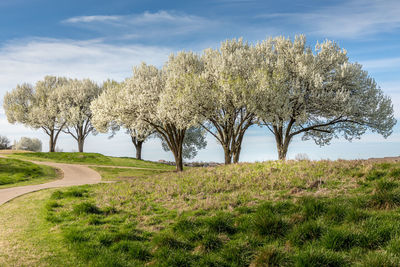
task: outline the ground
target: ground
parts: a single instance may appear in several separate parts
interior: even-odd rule
[[[34,164],[29,162],[13,159],[4,158],[0,158],[0,189],[12,187],[17,186],[27,185],[38,184],[50,181],[59,178],[61,174],[55,169],[48,166]]]
[[[18,263],[23,265],[68,266],[277,266],[399,266],[400,262],[400,166],[400,162],[358,161],[302,161],[285,162],[273,161],[263,163],[241,164],[211,168],[193,168],[181,173],[167,172],[161,173],[120,168],[96,167],[108,179],[122,180],[116,183],[91,185],[43,191],[23,196],[0,207],[0,245],[5,248],[0,253],[0,265]]]

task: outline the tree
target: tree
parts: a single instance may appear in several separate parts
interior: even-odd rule
[[[102,84],[104,89],[104,90],[100,96],[91,104],[91,108],[93,115],[92,122],[96,130],[100,132],[111,132],[110,138],[114,136],[116,132],[120,130],[121,127],[125,128],[130,136],[136,150],[136,159],[142,159],[142,149],[143,143],[147,140],[150,135],[154,133],[154,128],[149,124],[142,121],[138,121],[131,116],[122,116],[115,107],[117,107],[119,99],[118,96],[123,85],[115,81],[109,80]]]
[[[0,149],[10,149],[10,143],[11,143],[9,139],[5,136],[0,136]]]
[[[248,100],[252,95],[254,88],[253,81],[251,77],[257,64],[257,58],[254,53],[254,47],[244,43],[242,39],[236,40],[235,39],[221,43],[220,48],[216,50],[212,49],[205,50],[202,57],[204,64],[204,72],[202,76],[202,85],[196,93],[190,92],[188,96],[198,107],[198,111],[206,122],[201,124],[205,130],[215,137],[224,149],[225,164],[237,163],[239,160],[242,142],[245,133],[250,126],[256,123],[254,113],[248,109]]]
[[[61,87],[58,93],[58,97],[60,105],[62,111],[62,115],[65,119],[66,125],[65,133],[69,134],[77,141],[79,152],[83,152],[84,144],[87,137],[90,133],[95,133],[94,128],[91,122],[92,116],[92,112],[90,108],[91,103],[102,93],[102,87],[99,86],[94,82],[88,79],[79,80],[73,79]]]
[[[192,159],[197,155],[198,151],[198,150],[203,149],[207,146],[207,143],[205,139],[206,134],[203,128],[201,127],[191,127],[187,129],[183,143],[182,156],[185,159]],[[170,151],[170,150],[166,142],[161,137],[163,150],[166,151]]]
[[[140,67],[135,67],[133,77],[126,80],[120,93],[117,109],[121,117],[130,116],[134,121],[147,123],[152,126],[167,144],[174,156],[177,171],[183,171],[183,159],[182,161],[183,143],[187,129],[199,123],[196,114],[196,106],[185,98],[188,91],[195,91],[196,87],[200,86],[199,74],[201,73],[202,65],[198,56],[191,52],[181,52],[176,55],[171,55],[162,71],[153,66],[149,66],[143,63]]]
[[[312,139],[320,146],[329,144],[332,138],[341,135],[348,140],[358,138],[368,130],[379,133],[385,137],[389,136],[396,121],[393,115],[393,109],[390,98],[384,95],[376,83],[358,63],[350,63],[345,51],[332,41],[326,41],[321,44],[317,43],[314,51],[306,45],[306,40],[304,36],[296,36],[295,41],[282,37],[271,38],[258,44],[256,49],[263,61],[254,76],[257,83],[253,107],[260,121],[274,134],[279,155],[279,159],[285,159],[290,142],[296,135],[303,134],[302,140]]]
[[[57,96],[57,93],[61,86],[65,85],[68,81],[68,79],[63,77],[47,76],[41,81],[38,81],[34,86],[27,84],[16,85],[18,86],[10,92],[6,93],[3,106],[5,110],[7,118],[10,123],[21,123],[29,127],[36,129],[41,128],[49,137],[49,151],[54,153],[58,137],[65,125],[65,121],[61,115],[60,102]]]
[[[18,150],[23,150],[37,152],[41,152],[42,150],[42,143],[39,139],[35,138],[22,137],[18,143],[16,143],[15,149]]]

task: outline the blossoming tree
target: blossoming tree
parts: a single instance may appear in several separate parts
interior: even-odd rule
[[[112,137],[122,127],[126,129],[131,138],[131,140],[135,147],[136,151],[136,159],[142,159],[142,148],[143,144],[154,132],[154,128],[148,123],[136,119],[132,116],[125,116],[118,111],[117,106],[119,105],[118,101],[121,101],[119,97],[120,91],[124,88],[122,83],[114,81],[109,80],[103,83],[104,92],[91,104],[91,108],[93,115],[92,122],[97,131],[105,133],[106,132],[111,132]]]
[[[6,93],[3,106],[8,120],[11,123],[21,123],[29,127],[36,129],[42,129],[49,137],[49,151],[54,152],[56,147],[56,143],[59,135],[65,125],[66,121],[62,115],[60,102],[57,96],[57,92],[61,87],[69,82],[68,78],[51,76],[46,76],[43,80],[39,81],[33,86],[25,83],[18,86],[10,92]]]
[[[216,138],[223,148],[225,160],[225,164],[237,163],[239,160],[243,138],[248,128],[252,125],[256,123],[254,112],[248,108],[248,101],[254,90],[254,84],[251,77],[257,64],[257,59],[254,53],[254,48],[241,39],[237,40],[233,39],[222,43],[219,49],[206,49],[202,55],[202,59],[204,66],[204,70],[201,78],[202,84],[196,92],[189,92],[188,98],[192,100],[198,108],[198,112],[206,122],[201,124],[206,131]]]
[[[79,152],[83,152],[84,144],[87,137],[90,133],[96,133],[91,121],[93,114],[90,108],[91,103],[102,93],[102,87],[97,85],[96,83],[88,79],[78,80],[79,79],[74,79],[63,85],[57,93],[62,116],[65,119],[66,127],[64,131],[72,136],[77,141]]]
[[[122,122],[128,119],[138,125],[145,123],[150,125],[165,142],[174,155],[177,171],[183,171],[183,161],[182,157],[183,145],[187,129],[198,124],[198,118],[196,115],[196,106],[185,99],[186,92],[193,91],[200,83],[198,78],[201,71],[201,62],[198,56],[190,52],[181,52],[176,55],[171,55],[168,61],[162,70],[150,65],[142,63],[139,67],[134,67],[133,76],[124,82],[121,89],[116,94],[116,99],[114,108],[118,116],[117,122]]]
[[[392,104],[390,98],[384,95],[376,83],[358,63],[350,63],[345,51],[332,41],[327,41],[317,44],[314,51],[306,45],[306,40],[304,36],[296,36],[295,41],[282,37],[270,38],[256,45],[257,53],[263,61],[253,77],[257,84],[252,106],[259,119],[274,135],[280,159],[285,159],[288,151],[289,144],[295,136],[302,134],[302,140],[312,139],[319,145],[329,144],[332,138],[342,135],[348,140],[358,138],[368,130],[379,133],[385,137],[389,136],[395,123]]]

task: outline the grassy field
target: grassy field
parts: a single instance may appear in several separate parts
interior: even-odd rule
[[[271,162],[191,169],[181,173],[168,172],[110,184],[103,184],[35,193],[15,200],[0,209],[0,245],[8,249],[0,256],[11,262],[25,252],[19,264],[59,266],[61,258],[63,266],[299,266],[400,266],[400,163],[375,163],[364,161],[323,161],[317,162],[301,161],[297,162]],[[22,226],[13,227],[13,222],[22,216],[26,216]],[[8,225],[14,233],[5,235],[1,234],[9,230]],[[34,245],[35,240],[40,240],[39,245]],[[110,170],[110,176],[117,175]],[[36,231],[33,225],[40,225]]]
[[[96,153],[63,152],[55,152],[51,153],[41,152],[36,152],[34,153],[16,153],[6,155],[12,158],[27,160],[42,161],[47,161],[63,163],[83,164],[88,165],[94,165],[117,166],[132,167],[153,169],[168,170],[173,170],[176,168],[174,166],[170,166],[165,164],[142,160],[138,160],[134,158],[122,157],[111,157]]]
[[[107,181],[126,181],[134,179],[143,178],[159,174],[170,171],[170,170],[145,169],[137,169],[121,168],[99,167],[90,167],[100,173],[102,180]]]
[[[20,160],[12,159],[0,158],[0,189],[10,187],[26,185],[43,183],[58,178],[60,175],[56,169],[46,166],[34,164],[29,162],[25,162]]]

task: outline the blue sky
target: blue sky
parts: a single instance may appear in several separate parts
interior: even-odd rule
[[[400,2],[395,0],[303,1],[212,0],[199,1],[148,1],[116,0],[112,1],[94,0],[58,0],[1,0],[0,8],[0,98],[19,83],[27,82],[33,83],[47,75],[59,75],[80,78],[90,78],[98,82],[109,78],[121,80],[131,75],[131,68],[142,61],[161,66],[169,54],[181,50],[192,50],[198,52],[207,47],[217,47],[220,41],[241,36],[252,43],[270,36],[282,35],[292,37],[298,34],[306,34],[309,45],[314,46],[316,42],[331,39],[347,50],[351,61],[360,62],[393,101],[396,118],[400,118]],[[350,143],[342,139],[333,140],[331,145],[320,148],[311,141],[303,142],[299,138],[293,141],[289,151],[289,158],[293,158],[298,153],[306,153],[312,159],[362,158],[400,155],[400,127],[396,125],[393,134],[386,140],[375,134],[368,133],[361,139]],[[252,127],[243,141],[242,161],[259,161],[277,158],[272,136],[264,129]],[[134,147],[123,131],[112,139],[108,139],[106,135],[89,136],[84,150],[119,156],[134,156]],[[47,150],[47,136],[41,132],[18,125],[8,124],[3,111],[0,107],[0,133],[14,140],[26,135],[40,138]],[[210,161],[223,161],[223,152],[212,137],[208,137],[208,147],[199,154],[195,160]],[[143,154],[145,160],[172,159],[171,155],[162,151],[158,140],[152,139],[145,144]],[[70,136],[62,135],[57,145],[65,151],[77,150],[74,140]]]

